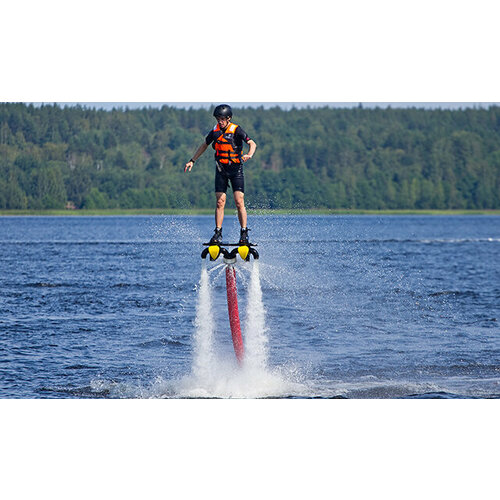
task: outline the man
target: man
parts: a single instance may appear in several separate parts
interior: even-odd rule
[[[195,162],[206,150],[211,143],[215,153],[216,166],[215,181],[216,206],[215,215],[216,228],[209,244],[222,244],[222,226],[226,201],[226,191],[230,180],[241,228],[239,244],[248,244],[247,214],[244,202],[244,183],[243,164],[253,157],[256,149],[256,144],[239,125],[231,123],[232,115],[232,108],[226,104],[221,104],[216,107],[213,114],[217,121],[217,125],[206,137],[204,142],[199,146],[191,160],[185,164],[184,172],[191,170]],[[247,154],[242,154],[243,142],[249,145],[249,150]]]

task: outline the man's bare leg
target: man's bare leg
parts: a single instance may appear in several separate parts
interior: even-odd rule
[[[226,193],[216,192],[216,200],[215,221],[216,227],[221,228],[222,228],[222,225],[224,217],[224,209],[226,202]]]
[[[240,224],[241,228],[246,228],[247,224],[247,213],[244,202],[244,193],[240,191],[234,191],[234,199],[238,213],[238,217]]]

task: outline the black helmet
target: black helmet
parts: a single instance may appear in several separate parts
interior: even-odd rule
[[[217,118],[230,118],[233,116],[231,107],[229,105],[225,104],[221,104],[215,107],[214,111],[213,116]]]

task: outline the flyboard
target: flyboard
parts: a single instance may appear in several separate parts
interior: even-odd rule
[[[239,316],[237,293],[235,266],[238,254],[243,261],[250,261],[251,256],[256,260],[260,258],[254,244],[249,243],[244,245],[227,243],[222,243],[215,245],[208,243],[204,243],[205,247],[200,258],[205,259],[209,256],[211,261],[217,260],[221,255],[226,265],[226,283],[229,320],[233,344],[237,360],[241,365],[244,357],[244,349]]]

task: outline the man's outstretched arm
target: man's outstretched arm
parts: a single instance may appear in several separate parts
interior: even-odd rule
[[[191,171],[195,161],[205,152],[208,147],[208,146],[204,141],[198,148],[190,161],[187,162],[184,169],[184,172],[189,171]]]

